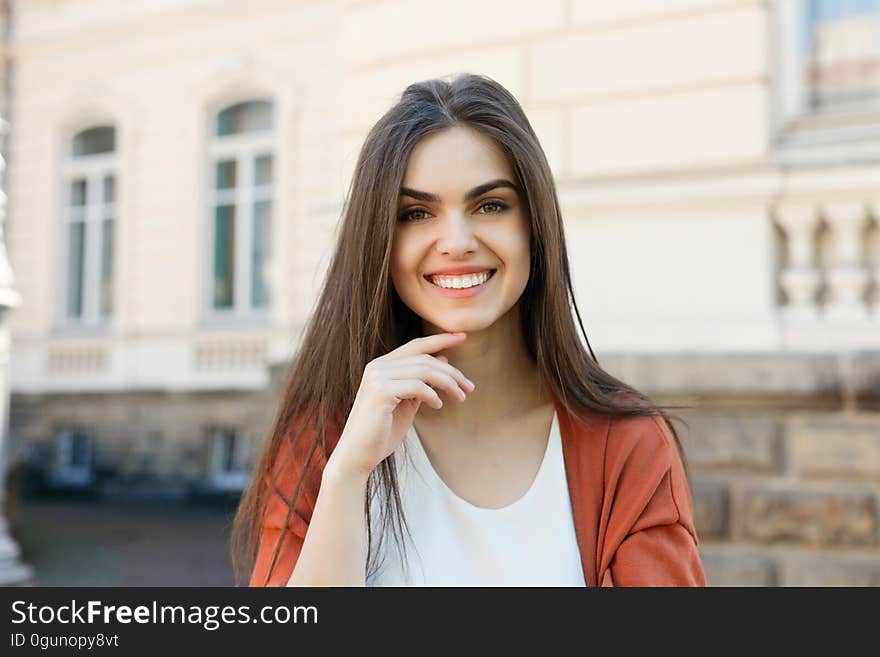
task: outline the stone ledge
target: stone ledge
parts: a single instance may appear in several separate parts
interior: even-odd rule
[[[830,354],[797,353],[785,354],[644,354],[602,353],[598,355],[601,366],[613,375],[648,394],[695,395],[715,394],[722,395],[842,396],[850,394],[865,400],[880,400],[880,352],[869,352]]]
[[[880,410],[880,352],[864,352],[855,355],[850,365],[851,369],[850,375],[853,394],[858,404],[863,407],[875,410]]]

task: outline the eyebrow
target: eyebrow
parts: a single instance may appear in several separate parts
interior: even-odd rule
[[[464,200],[467,201],[478,197],[487,192],[497,188],[509,188],[518,191],[517,185],[506,179],[497,179],[482,184],[475,187],[466,193]],[[441,199],[436,195],[426,192],[420,191],[405,187],[401,187],[400,191],[400,195],[410,197],[427,202],[439,203]]]

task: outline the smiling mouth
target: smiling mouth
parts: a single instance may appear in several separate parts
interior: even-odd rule
[[[480,283],[473,285],[469,285],[465,287],[445,287],[436,283],[432,280],[430,275],[425,275],[423,278],[433,285],[441,289],[448,290],[465,290],[470,289],[484,285],[491,279],[497,271],[497,269],[489,269],[488,277]],[[452,279],[456,277],[448,277]]]

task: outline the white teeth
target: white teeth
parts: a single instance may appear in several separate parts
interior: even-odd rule
[[[433,276],[429,278],[434,284],[444,288],[462,289],[472,287],[484,283],[490,276],[491,272],[488,271],[477,274],[473,274],[461,276]]]

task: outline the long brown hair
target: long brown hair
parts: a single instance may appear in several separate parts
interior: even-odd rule
[[[531,358],[562,405],[575,416],[579,410],[613,416],[660,416],[668,424],[687,474],[687,465],[681,443],[667,412],[644,395],[601,369],[587,338],[573,291],[562,221],[554,181],[543,150],[521,106],[503,86],[484,76],[463,74],[451,80],[436,79],[410,85],[370,131],[362,147],[348,191],[336,246],[316,305],[289,368],[274,419],[248,487],[242,497],[231,529],[232,560],[237,582],[254,567],[267,492],[265,477],[279,457],[286,463],[295,449],[309,464],[318,447],[329,457],[326,436],[340,429],[352,408],[365,366],[374,359],[421,335],[421,319],[402,302],[393,287],[389,271],[399,191],[410,154],[424,136],[458,125],[474,128],[494,139],[511,162],[531,226],[531,271],[520,302],[522,330]],[[388,518],[395,519],[395,539],[406,524],[401,507],[393,454],[374,469],[368,481],[365,509],[370,546],[370,498],[381,490],[383,529]],[[292,420],[302,417],[316,429],[309,444],[295,445],[301,433]],[[302,492],[306,471],[304,467],[289,502],[288,521]],[[278,537],[269,571],[274,567],[283,537]],[[575,316],[586,346],[582,343],[575,326]]]

